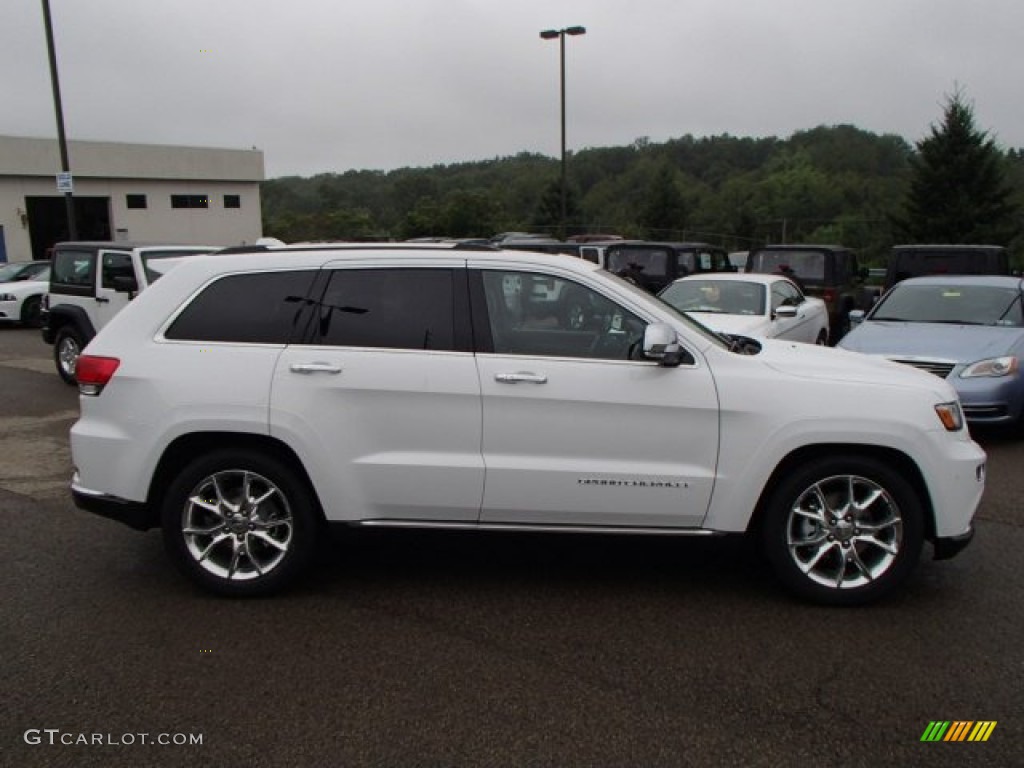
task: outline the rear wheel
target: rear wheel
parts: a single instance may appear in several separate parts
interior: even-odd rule
[[[54,354],[57,371],[63,380],[70,385],[76,385],[75,377],[78,359],[84,345],[81,335],[73,326],[64,326],[57,332],[54,343]]]
[[[764,550],[780,579],[796,594],[816,602],[834,604],[857,604],[873,601],[890,592],[906,579],[918,560],[923,541],[923,511],[914,488],[896,472],[876,459],[854,456],[839,456],[816,460],[791,473],[771,496],[762,528]]]
[[[311,562],[320,526],[316,502],[307,484],[294,470],[272,456],[247,450],[214,452],[199,458],[184,468],[168,487],[162,509],[161,522],[166,549],[181,571],[208,591],[227,596],[255,596],[273,593],[290,584]]]
[[[828,334],[826,330],[822,329],[819,333],[815,341],[815,344],[821,346],[826,346],[828,343]]]

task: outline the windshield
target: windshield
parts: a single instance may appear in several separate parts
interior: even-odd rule
[[[869,317],[873,321],[894,321],[1022,327],[1024,323],[1020,291],[1012,287],[948,284],[910,285],[902,283],[891,290],[876,307]]]
[[[687,278],[673,283],[659,297],[682,312],[703,312],[744,315],[761,315],[765,314],[766,293],[764,285],[742,281],[726,280],[708,280]]]
[[[34,279],[44,279],[37,276],[41,273],[49,266],[49,262],[45,261],[39,261],[37,262],[11,263],[0,266],[0,282],[5,282],[29,280]]]

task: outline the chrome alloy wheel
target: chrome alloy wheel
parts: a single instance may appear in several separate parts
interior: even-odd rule
[[[182,533],[187,551],[199,566],[215,577],[231,581],[248,581],[267,575],[284,560],[292,543],[294,523],[292,512],[286,497],[276,485],[261,475],[245,470],[232,469],[218,472],[200,481],[188,496],[182,515]]]
[[[798,495],[789,512],[786,529],[788,551],[795,565],[810,580],[833,589],[854,589],[873,582],[890,570],[899,555],[903,539],[903,520],[897,503],[883,487],[868,478],[854,475],[836,475],[819,480]]]
[[[63,336],[59,342],[57,350],[57,357],[62,370],[67,376],[73,379],[76,373],[78,359],[81,353],[80,346],[74,337],[68,336]]]

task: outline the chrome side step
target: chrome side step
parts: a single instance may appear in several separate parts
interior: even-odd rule
[[[690,528],[609,526],[592,526],[549,524],[522,524],[512,523],[464,522],[374,519],[351,522],[354,527],[479,531],[484,532],[537,532],[552,533],[638,535],[708,536],[723,535],[719,532],[706,529]]]

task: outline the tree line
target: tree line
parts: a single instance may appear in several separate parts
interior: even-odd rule
[[[567,234],[598,232],[655,240],[702,240],[740,251],[769,242],[839,243],[859,250],[866,262],[876,261],[896,242],[973,242],[1008,246],[1018,263],[1024,256],[1024,149],[1001,149],[989,135],[975,126],[971,104],[959,92],[947,97],[941,120],[914,146],[895,134],[878,135],[850,125],[820,126],[785,138],[695,137],[688,135],[660,143],[641,138],[627,146],[583,149],[568,157]],[[424,236],[485,237],[504,230],[561,234],[560,161],[537,154],[521,153],[511,157],[386,172],[365,170],[271,179],[262,184],[263,232],[288,242],[303,240],[400,240]]]

